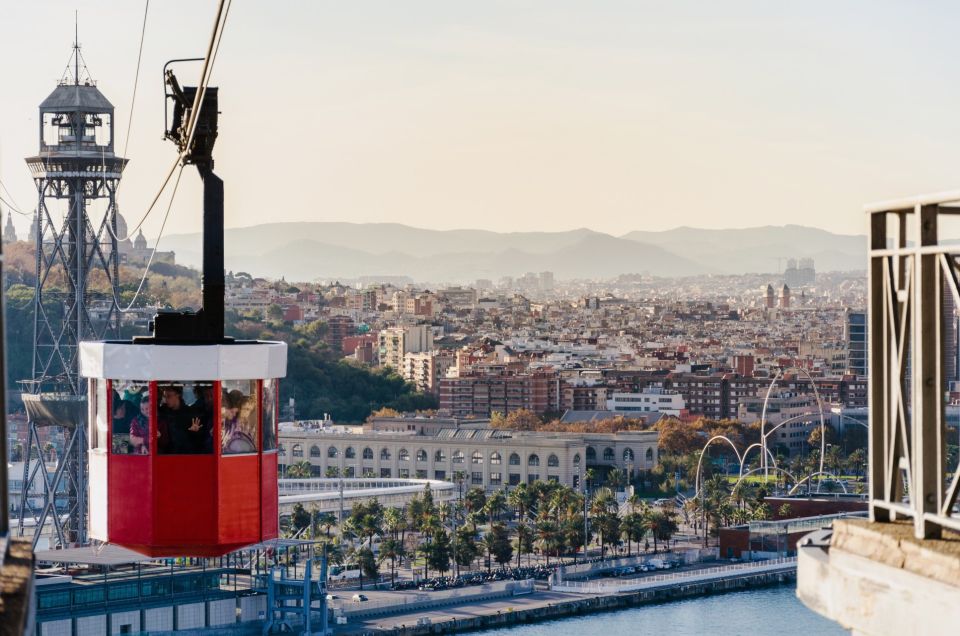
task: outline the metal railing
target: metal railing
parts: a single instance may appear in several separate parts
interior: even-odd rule
[[[707,568],[690,571],[647,576],[627,582],[616,581],[593,581],[581,582],[571,581],[551,586],[551,590],[591,594],[608,594],[635,591],[672,585],[678,583],[697,583],[727,578],[732,575],[751,574],[796,569],[797,557],[790,557]]]
[[[883,523],[900,518],[912,519],[916,538],[939,538],[944,528],[960,531],[960,519],[952,515],[960,486],[960,468],[949,474],[946,462],[945,371],[950,356],[956,356],[954,318],[954,310],[960,306],[957,265],[960,248],[955,231],[951,236],[945,230],[960,212],[960,191],[881,203],[866,207],[870,222],[868,310],[870,453],[870,520]]]

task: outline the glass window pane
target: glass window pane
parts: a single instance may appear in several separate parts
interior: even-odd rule
[[[256,386],[256,382],[251,380],[231,380],[221,382],[221,453],[226,454],[257,453],[257,424],[258,420]]]
[[[96,427],[98,396],[98,381],[95,379],[89,379],[88,388],[88,408],[87,437],[89,446],[92,450],[97,448],[96,431]]]
[[[105,380],[97,380],[97,386],[95,416],[95,434],[92,439],[96,440],[92,447],[107,450],[108,415],[108,382]]]
[[[156,408],[157,434],[158,454],[211,454],[213,449],[214,395],[214,384],[210,382],[158,382],[158,404]]]
[[[149,383],[123,380],[111,380],[112,395],[111,420],[112,434],[112,453],[117,454],[149,454],[150,412]]]
[[[273,450],[277,448],[276,432],[277,412],[277,403],[278,395],[276,379],[269,379],[262,382],[263,387],[262,412],[262,433],[263,435],[262,446],[263,451]]]

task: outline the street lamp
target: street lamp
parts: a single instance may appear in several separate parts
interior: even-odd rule
[[[458,498],[457,502],[454,506],[452,517],[453,521],[453,542],[452,549],[454,561],[456,578],[460,576],[458,556],[458,541],[457,522],[459,513],[462,507],[462,488],[464,477],[462,471],[457,471],[454,476],[458,486]]]
[[[584,477],[582,481],[584,494],[583,498],[584,504],[583,512],[584,522],[584,526],[583,530],[584,534],[583,539],[584,561],[586,562],[588,558],[589,526],[588,509],[589,487],[588,488],[587,477],[590,471],[586,470],[584,472]],[[578,468],[578,475],[579,473],[579,466]]]

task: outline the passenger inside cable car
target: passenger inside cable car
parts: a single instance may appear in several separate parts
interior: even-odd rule
[[[139,406],[136,413],[130,422],[130,443],[132,447],[132,452],[136,454],[149,454],[149,433],[150,411],[151,402],[149,391],[145,389],[141,392],[136,394],[139,398]]]
[[[202,397],[205,388],[212,388],[212,384],[206,383],[161,384],[158,391],[162,397],[161,404],[157,407],[158,449],[159,454],[208,454],[212,452],[213,418],[209,400]]]
[[[222,427],[221,448],[223,454],[233,454],[254,453],[258,451],[255,440],[257,435],[256,389],[253,382],[246,381],[241,383],[231,383],[225,382],[221,402]],[[240,387],[227,390],[230,384],[243,384],[247,390],[247,395]]]

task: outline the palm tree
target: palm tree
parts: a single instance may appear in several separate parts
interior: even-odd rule
[[[486,496],[483,487],[471,487],[464,497],[464,502],[467,513],[472,519],[475,533],[477,523],[483,521],[483,513],[486,503]]]
[[[517,547],[516,551],[517,557],[517,567],[520,567],[521,554],[529,554],[533,552],[534,532],[530,527],[524,523],[520,523],[516,528],[517,542],[516,540]],[[528,557],[529,564],[529,556]]]
[[[851,452],[847,459],[847,470],[851,472],[859,479],[863,474],[864,469],[867,463],[867,459],[866,452],[861,447]]]
[[[628,497],[627,502],[630,507],[631,512],[636,512],[637,508],[641,506],[644,503],[643,500],[638,493],[633,493]]]
[[[677,525],[673,516],[661,510],[654,509],[650,513],[646,519],[646,527],[651,533],[654,539],[654,547],[655,553],[658,549],[658,540],[666,541],[669,548],[669,540],[677,530]]]
[[[395,536],[385,540],[380,544],[379,561],[382,562],[387,559],[390,559],[391,569],[391,585],[395,583],[396,561],[405,555],[405,549],[401,542]]]
[[[507,493],[507,500],[509,504],[516,509],[518,521],[524,523],[526,512],[529,507],[529,498],[528,485],[525,483],[521,483]]]
[[[537,521],[536,530],[537,543],[542,553],[546,555],[546,565],[549,566],[551,553],[558,554],[562,543],[562,538],[556,523],[552,520],[548,518],[542,518]]]
[[[759,521],[771,519],[771,511],[769,505],[764,502],[760,502],[751,509],[751,519]]]
[[[756,493],[756,488],[746,480],[740,480],[734,487],[731,494],[731,498],[736,501],[738,508],[745,508],[747,502],[755,497]]]
[[[594,521],[594,527],[598,528],[599,532],[601,552],[601,558],[604,558],[606,545],[613,536],[619,536],[619,529],[612,535],[614,521],[611,517],[616,518],[617,503],[612,491],[608,488],[601,488],[596,491],[595,496],[590,506],[590,513]],[[619,520],[617,517],[616,521],[618,524]]]
[[[337,518],[335,514],[331,512],[326,512],[324,513],[320,513],[316,518],[316,522],[319,527],[325,528],[325,533],[328,538],[330,537],[330,531],[332,527],[337,525]]]
[[[618,468],[615,468],[608,473],[607,477],[607,481],[614,490],[619,492],[623,486],[627,483],[627,477],[626,472]]]
[[[309,478],[311,475],[311,466],[309,462],[305,460],[300,461],[288,466],[286,472],[286,476],[289,478]]]
[[[384,511],[384,524],[386,529],[391,535],[393,539],[397,539],[400,532],[406,525],[406,520],[402,511],[396,508],[389,508]]]
[[[621,531],[628,544],[628,556],[631,556],[631,542],[635,541],[639,544],[647,530],[647,525],[643,513],[632,512],[625,516],[621,524]]]
[[[498,490],[488,498],[484,507],[484,514],[493,522],[498,522],[501,515],[508,509],[507,498],[503,490]]]

